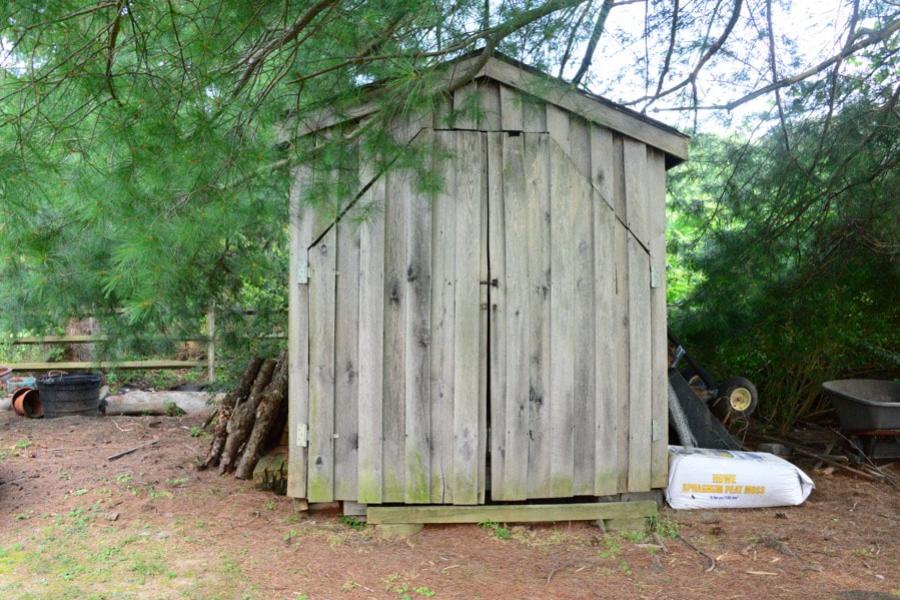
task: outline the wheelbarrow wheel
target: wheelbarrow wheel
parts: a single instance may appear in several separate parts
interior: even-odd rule
[[[722,383],[719,387],[717,396],[712,406],[714,411],[723,421],[737,417],[747,417],[754,412],[758,404],[758,394],[755,385],[747,379],[742,377],[733,377]]]

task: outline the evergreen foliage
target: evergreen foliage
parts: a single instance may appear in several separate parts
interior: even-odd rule
[[[900,140],[896,98],[860,99],[833,119],[807,117],[792,132],[793,150],[787,150],[781,128],[774,129],[756,145],[710,137],[697,140],[694,160],[676,175],[672,187],[674,215],[670,223],[672,259],[670,328],[682,334],[682,342],[708,361],[721,376],[743,374],[756,381],[761,391],[760,414],[780,426],[822,411],[821,382],[842,377],[900,378],[900,169]]]
[[[670,300],[677,309],[674,322],[720,372],[742,372],[760,380],[767,415],[788,418],[805,409],[819,379],[852,372],[896,372],[897,101],[900,79],[896,56],[900,18],[896,5],[878,0],[834,0],[839,18],[831,54],[810,66],[799,59],[792,23],[780,21],[789,0],[649,0],[643,3],[609,0],[431,0],[254,0],[7,0],[0,10],[0,331],[51,333],[73,316],[95,315],[115,341],[105,351],[166,351],[174,337],[195,335],[208,306],[218,306],[217,324],[228,337],[227,353],[239,356],[253,350],[246,336],[284,329],[285,309],[287,196],[294,166],[313,163],[326,172],[347,168],[346,138],[357,138],[381,166],[414,167],[425,190],[441,187],[423,159],[402,150],[385,126],[396,116],[429,109],[451,92],[435,65],[468,53],[483,57],[495,49],[552,72],[574,86],[606,93],[639,110],[662,109],[689,116],[704,110],[733,109],[760,97],[772,99],[762,123],[780,123],[760,141],[698,137],[694,160],[674,172]],[[284,123],[298,124],[323,110],[340,112],[366,100],[380,109],[360,126],[312,146]],[[304,200],[326,211],[325,199],[349,194],[345,179],[320,176]],[[626,53],[635,60],[606,60]]]

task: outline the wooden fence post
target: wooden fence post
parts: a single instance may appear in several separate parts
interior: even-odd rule
[[[214,305],[211,305],[207,314],[208,338],[207,347],[207,357],[208,383],[215,383],[216,376],[215,367],[215,337],[216,333],[215,328],[215,312]]]

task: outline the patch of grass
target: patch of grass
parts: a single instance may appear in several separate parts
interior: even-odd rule
[[[88,489],[84,488],[80,488],[71,492],[72,497],[73,496],[80,496],[84,495],[88,493]]]
[[[152,486],[147,488],[148,495],[151,500],[162,499],[169,499],[173,497],[173,495],[171,492],[164,490],[159,490]]]
[[[355,516],[347,515],[343,515],[340,519],[341,523],[357,531],[365,530],[366,526],[366,522],[361,520]]]
[[[187,413],[173,402],[170,402],[165,405],[165,412],[167,416],[173,417],[182,416]]]
[[[176,487],[183,486],[190,481],[188,477],[179,477],[177,478],[166,479],[166,483],[171,486]]]
[[[647,533],[642,530],[628,530],[621,532],[622,537],[628,541],[635,544],[642,543],[646,541],[647,537]]]
[[[190,435],[195,438],[208,436],[212,435],[201,426],[195,425],[190,428]]]
[[[116,480],[118,483],[125,484],[131,482],[134,476],[130,473],[120,473],[116,475]]]
[[[618,557],[622,550],[621,545],[616,537],[611,535],[608,535],[603,538],[605,549],[600,551],[600,557],[606,559],[614,559]]]
[[[479,527],[492,533],[495,538],[501,540],[508,540],[512,538],[510,530],[505,526],[492,521],[485,521],[478,524]]]
[[[138,581],[143,585],[146,579],[159,576],[164,576],[169,579],[174,579],[177,575],[175,572],[167,568],[161,561],[144,558],[140,558],[133,561],[130,571],[138,576]]]
[[[650,531],[655,533],[664,538],[673,539],[677,538],[679,535],[679,523],[663,515],[658,515],[650,518]]]
[[[408,579],[398,574],[391,574],[382,579],[385,586],[384,588],[386,592],[391,592],[397,595],[398,600],[413,600],[413,594],[422,597],[433,597],[437,594],[435,591],[426,586],[415,586],[408,581]]]

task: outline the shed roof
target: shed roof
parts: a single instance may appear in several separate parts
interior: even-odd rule
[[[446,69],[445,82],[449,88],[464,79],[473,80],[486,77],[560,107],[589,121],[636,139],[665,152],[667,166],[671,167],[687,159],[689,136],[666,124],[600,96],[575,88],[564,81],[498,52],[494,52],[473,76],[472,69],[482,58],[479,50],[437,65],[434,69]],[[379,104],[370,101],[340,113],[330,110],[312,116],[303,121],[300,129],[308,133],[364,117],[378,110]]]

